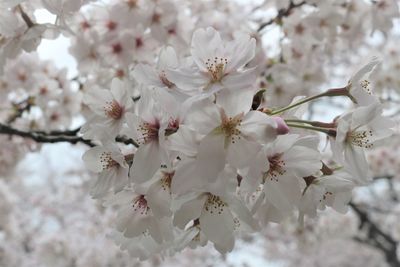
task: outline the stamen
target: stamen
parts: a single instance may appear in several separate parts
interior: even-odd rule
[[[211,58],[207,59],[206,63],[205,63],[209,74],[210,74],[212,82],[214,83],[216,82],[220,82],[225,75],[224,71],[226,66],[227,66],[228,60],[225,58],[220,57],[222,58],[215,57],[214,60],[210,59]]]
[[[228,145],[229,142],[233,144],[239,139],[241,139],[241,132],[238,128],[241,124],[243,116],[243,113],[239,114],[234,117],[227,117],[225,113],[223,111],[221,114],[221,118],[222,122],[220,126],[220,127],[217,128],[217,131],[221,132],[226,137],[225,140],[225,145]]]
[[[176,86],[175,85],[175,84],[168,80],[168,77],[167,79],[165,71],[161,71],[161,74],[160,72],[159,77],[162,83],[170,89]]]
[[[372,95],[372,92],[369,86],[370,84],[370,82],[368,80],[364,80],[360,82],[361,87],[370,95]]]
[[[117,101],[113,100],[112,101],[108,101],[104,107],[105,114],[106,116],[114,119],[117,120],[121,118],[124,112],[124,107],[120,105]]]
[[[367,131],[353,131],[348,133],[346,141],[353,145],[360,147],[367,148],[371,148],[374,146],[373,145],[370,140],[370,136],[371,138],[373,135],[372,129]]]
[[[147,204],[147,200],[146,200],[144,195],[141,195],[133,199],[133,203],[132,207],[133,207],[135,212],[137,211],[142,215],[146,215],[149,210],[150,209]]]
[[[103,152],[100,156],[100,160],[102,167],[103,170],[106,170],[119,166],[119,163],[114,160],[111,156],[111,152]]]
[[[276,154],[270,157],[268,157],[269,165],[269,169],[267,173],[263,176],[263,181],[264,183],[266,179],[270,179],[272,181],[278,181],[279,176],[281,176],[287,171],[283,168],[285,168],[285,162],[281,159],[282,157],[282,153],[278,153],[280,154]]]
[[[175,172],[162,172],[163,176],[161,180],[162,188],[164,191],[168,190],[170,192],[171,185],[172,179],[174,175]]]
[[[159,133],[159,128],[160,126],[158,122],[157,122],[153,124],[147,122],[143,122],[138,126],[137,131],[141,132],[142,136],[141,140],[137,140],[140,144],[144,144],[148,143],[152,141],[158,141]]]
[[[326,192],[325,192],[322,198],[322,199],[319,200],[319,202],[322,202],[323,199],[324,201],[329,197],[333,195],[333,193],[328,191]]]
[[[206,202],[205,203],[204,209],[212,214],[221,214],[224,210],[224,209],[227,205],[223,200],[222,202],[221,198],[210,193],[209,194],[209,195]]]

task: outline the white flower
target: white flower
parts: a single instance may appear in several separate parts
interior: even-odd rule
[[[161,218],[172,215],[171,208],[171,202],[172,198],[171,185],[174,175],[174,171],[169,169],[162,169],[154,176],[155,180],[149,187],[146,194],[146,198],[148,202],[149,206],[152,210],[154,215],[158,218]]]
[[[168,46],[163,48],[162,48],[159,54],[158,62],[156,70],[148,65],[144,64],[138,64],[134,69],[132,73],[133,77],[139,82],[148,86],[152,86],[161,88],[166,87],[170,89],[174,88],[175,84],[171,82],[168,78],[165,71],[169,68],[178,68],[178,59],[175,51],[173,47]]]
[[[174,83],[170,81],[167,72],[170,69],[177,68],[179,64],[178,58],[175,51],[173,47],[169,46],[161,48],[158,58],[157,66],[154,68],[147,64],[140,63],[136,65],[132,72],[132,76],[140,83],[151,88],[162,88],[167,90],[171,94],[179,101],[184,101],[188,96],[179,91]]]
[[[171,70],[167,73],[170,80],[180,88],[185,93],[189,95],[203,95],[206,97],[217,92],[223,88],[234,90],[245,89],[251,87],[255,80],[255,69],[244,69],[245,65],[252,60],[255,54],[255,48],[256,44],[255,39],[248,36],[240,35],[240,38],[229,42],[223,42],[218,32],[214,28],[210,27],[206,29],[199,29],[195,31],[192,38],[191,53],[194,62],[193,66]]]
[[[351,192],[355,185],[351,178],[351,175],[341,170],[337,170],[333,174],[319,177],[313,177],[312,181],[304,191],[299,205],[299,209],[302,213],[311,217],[315,217],[317,209],[325,209],[325,205],[331,207],[339,212],[345,213],[347,210],[347,205],[350,200],[352,195]]]
[[[182,229],[184,229],[189,223],[201,230],[198,234],[197,238],[201,237],[201,232],[209,240],[214,243],[215,248],[221,253],[225,253],[231,251],[234,245],[234,231],[243,224],[248,231],[250,229],[255,230],[258,226],[250,212],[244,204],[238,198],[236,194],[236,189],[237,183],[236,178],[236,174],[232,168],[227,167],[221,173],[216,183],[208,184],[203,188],[203,192],[198,193],[189,198],[188,196],[184,196],[179,200],[183,202],[174,214],[173,224]]]
[[[360,107],[344,115],[337,120],[337,132],[336,136],[331,143],[332,150],[336,159],[339,163],[343,164],[347,171],[351,173],[355,182],[361,184],[365,184],[371,179],[367,161],[364,154],[364,149],[373,147],[374,142],[390,136],[393,132],[390,128],[394,126],[393,121],[381,115],[382,111],[380,104],[376,103],[371,105]]]
[[[320,154],[316,148],[318,142],[316,138],[309,137],[301,138],[297,135],[286,135],[277,137],[276,141],[268,145],[264,145],[247,169],[243,171],[244,176],[241,182],[241,187],[248,188],[247,191],[252,192],[256,191],[260,183],[264,184],[263,189],[265,193],[265,205],[278,211],[284,216],[288,215],[293,211],[301,197],[301,182],[303,177],[309,176],[318,172],[322,166]],[[263,198],[262,193],[259,197]],[[265,209],[261,206],[260,209]]]
[[[113,78],[111,86],[111,90],[101,89],[93,89],[87,93],[84,97],[84,101],[99,118],[98,118],[97,122],[100,122],[108,127],[108,133],[113,137],[118,135],[125,121],[125,116],[126,112],[130,110],[133,105],[133,101],[131,98],[129,83],[122,81],[117,78]]]
[[[201,134],[205,135],[199,144],[195,162],[196,168],[198,171],[192,174],[198,179],[206,181],[215,181],[218,174],[225,166],[226,161],[232,166],[238,168],[243,168],[250,162],[257,153],[261,147],[260,143],[267,143],[273,140],[277,134],[276,129],[276,123],[270,116],[258,111],[249,111],[251,106],[252,96],[252,91],[243,91],[234,93],[229,91],[221,91],[217,96],[216,105],[207,99],[194,103],[185,120],[185,125]]]
[[[350,79],[346,88],[349,92],[350,95],[359,106],[366,106],[375,103],[379,101],[375,95],[374,97],[371,87],[371,82],[368,80],[370,75],[373,71],[381,62],[377,57],[373,57],[370,62],[365,65],[353,75],[351,79]]]
[[[112,187],[115,193],[121,191],[124,186],[128,184],[128,172],[129,168],[124,156],[116,145],[111,143],[104,146],[98,146],[90,149],[83,155],[83,159],[88,169],[96,173],[99,173],[98,179],[91,190],[91,194],[95,197],[101,197],[105,195]]]
[[[162,163],[166,161],[167,157],[165,148],[164,147],[165,131],[168,126],[168,122],[160,108],[160,106],[155,98],[153,90],[142,90],[141,98],[138,104],[138,115],[131,113],[127,113],[127,121],[128,129],[125,129],[125,134],[139,144],[139,147],[134,155],[133,164],[130,171],[130,178],[136,182],[144,182],[150,180],[161,166]]]
[[[107,206],[117,206],[118,214],[116,220],[116,224],[117,230],[121,232],[127,238],[139,237],[143,235],[150,235],[157,243],[161,243],[166,240],[171,239],[171,227],[164,221],[154,215],[152,210],[147,200],[147,196],[144,194],[136,192],[130,189],[125,189],[112,197],[104,204]]]

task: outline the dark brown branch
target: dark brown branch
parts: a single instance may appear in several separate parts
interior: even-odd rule
[[[34,104],[34,98],[32,97],[28,97],[28,98],[22,101],[17,103],[13,103],[13,112],[14,112],[7,121],[7,124],[11,124],[12,123],[17,119],[21,117],[25,111],[29,111]]]
[[[31,19],[26,13],[21,6],[22,5],[18,5],[17,8],[20,13],[22,18],[28,27],[29,28],[33,27],[35,24]]]
[[[24,131],[13,128],[11,126],[5,125],[0,123],[0,134],[3,134],[13,136],[18,136],[31,139],[39,143],[50,143],[67,142],[73,144],[82,143],[92,147],[97,145],[91,141],[78,136],[78,134],[81,128],[80,127],[72,130],[58,131],[57,130],[48,132],[44,131]],[[115,141],[121,143],[128,145],[132,145],[136,147],[140,146],[132,139],[125,136],[117,136]]]
[[[288,16],[292,13],[293,9],[303,6],[305,3],[306,5],[306,1],[303,1],[294,5],[293,1],[290,1],[289,7],[278,10],[278,13],[276,17],[271,19],[268,21],[261,24],[257,30],[259,32],[269,25],[270,25],[276,22],[276,23],[280,23],[282,19],[283,18]]]
[[[47,131],[33,131],[33,133],[45,135],[58,135],[73,136],[77,135],[81,128],[79,126],[78,128],[71,130],[60,131],[58,130],[51,131],[45,132]]]
[[[378,249],[384,253],[387,263],[391,266],[396,267],[400,267],[400,262],[397,256],[397,241],[395,240],[389,235],[381,230],[376,223],[372,221],[367,212],[352,202],[348,205],[350,205],[356,214],[359,218],[360,222],[359,228],[365,230],[367,235],[366,237],[356,237],[355,240],[372,246]]]
[[[60,134],[63,132],[59,132],[59,134],[46,134],[39,132],[31,132],[19,130],[3,124],[0,124],[0,134],[4,134],[14,136],[18,136],[31,139],[39,143],[52,143],[67,142],[73,144],[82,143],[92,147],[96,145],[92,141],[83,139],[84,138],[74,135],[68,135]]]
[[[139,146],[140,145],[136,143],[133,139],[129,138],[128,138],[125,136],[117,136],[115,139],[116,142],[123,143],[127,145],[133,145],[138,148]]]

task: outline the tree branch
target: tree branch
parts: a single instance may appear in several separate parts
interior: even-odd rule
[[[66,135],[62,132],[58,132],[58,134],[46,134],[42,132],[31,132],[19,130],[6,125],[0,123],[0,134],[13,135],[31,139],[39,143],[50,143],[67,142],[72,144],[83,143],[92,147],[96,145],[92,141],[83,139],[83,138],[76,135]]]
[[[297,4],[294,4],[293,1],[290,1],[289,7],[278,10],[278,13],[276,17],[271,19],[268,21],[261,24],[257,30],[259,32],[269,25],[273,24],[275,22],[280,22],[284,16],[285,17],[286,17],[290,15],[293,9],[303,6],[305,3],[306,5],[306,1],[303,1]]]
[[[20,13],[22,18],[28,27],[29,28],[33,27],[35,24],[31,19],[26,13],[23,9],[21,5],[19,4],[17,7],[17,8]]]
[[[355,240],[364,243],[368,244],[378,249],[383,252],[387,261],[390,266],[396,267],[400,267],[400,262],[397,256],[397,241],[395,240],[389,235],[384,232],[378,227],[376,223],[371,220],[367,212],[355,204],[351,202],[349,204],[359,218],[360,222],[359,228],[364,229],[367,233],[367,238],[356,237]]]
[[[32,97],[28,97],[28,98],[22,101],[17,103],[13,103],[13,112],[14,112],[7,121],[7,124],[11,124],[12,123],[17,119],[21,117],[25,111],[30,111],[31,108],[34,104],[34,98]]]
[[[78,136],[79,130],[80,132],[80,127],[73,130],[59,131],[51,131],[47,132],[43,131],[24,131],[13,128],[10,126],[0,123],[0,134],[23,137],[24,138],[29,138],[39,143],[52,143],[67,142],[73,144],[82,143],[87,145],[91,147],[97,145],[91,141]],[[123,136],[117,136],[115,141],[121,143],[128,145],[132,145],[136,147],[140,147],[133,139]]]

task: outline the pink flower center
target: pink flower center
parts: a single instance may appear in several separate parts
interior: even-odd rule
[[[286,172],[285,167],[285,163],[282,159],[282,155],[281,152],[270,157],[268,157],[269,167],[269,169],[267,173],[266,172],[266,177],[264,177],[264,182],[268,177],[271,181],[273,180],[278,181],[278,177],[282,175]]]
[[[138,127],[137,130],[139,132],[142,134],[142,139],[137,141],[141,144],[146,144],[150,142],[157,141],[158,141],[159,134],[159,130],[160,126],[157,120],[155,123],[142,122]]]
[[[102,167],[103,170],[106,170],[119,166],[119,163],[114,160],[111,156],[111,152],[103,152],[100,156],[100,160]]]
[[[135,212],[139,212],[142,215],[146,215],[150,208],[148,207],[147,200],[146,200],[144,195],[141,195],[137,197],[133,200],[133,206],[132,204],[133,209]]]
[[[104,107],[105,115],[110,118],[117,120],[121,119],[122,116],[124,112],[124,107],[119,104],[116,100],[113,100],[109,102],[106,102],[106,104]]]

